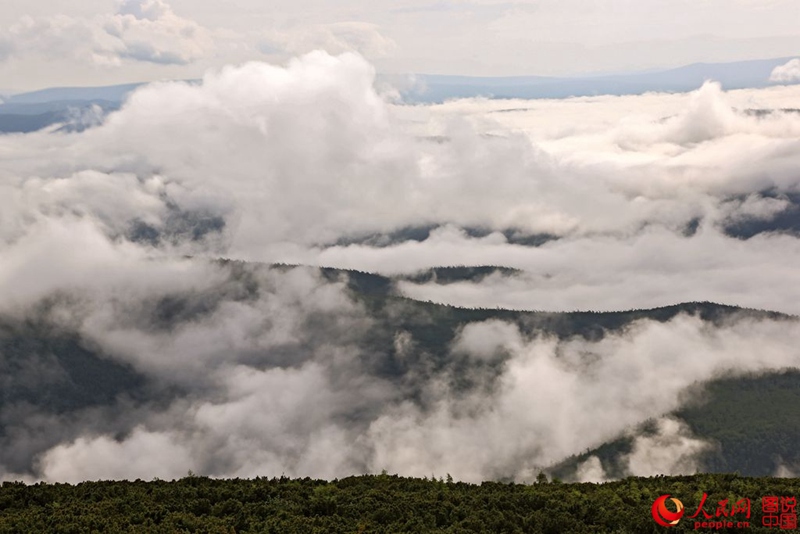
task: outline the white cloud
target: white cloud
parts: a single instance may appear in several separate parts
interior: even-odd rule
[[[774,474],[775,477],[782,478],[798,478],[798,474],[797,470],[792,468],[788,466],[783,463],[779,463],[779,464]]]
[[[703,299],[796,312],[793,274],[798,252],[794,237],[761,235],[743,242],[723,235],[721,225],[771,217],[790,206],[785,198],[762,196],[763,191],[791,192],[796,188],[800,116],[776,111],[758,117],[745,109],[773,110],[791,106],[797,87],[723,93],[716,84],[707,84],[694,94],[582,98],[563,101],[460,101],[434,106],[388,106],[373,89],[373,69],[359,56],[314,53],[281,68],[255,62],[208,73],[201,84],[157,83],[136,92],[122,111],[111,115],[105,125],[69,136],[41,134],[0,137],[0,151],[13,155],[0,171],[4,239],[15,241],[46,222],[75,216],[116,240],[144,223],[149,231],[170,234],[160,244],[175,253],[221,255],[242,259],[315,263],[388,272],[411,271],[435,265],[503,263],[527,271],[518,279],[487,278],[483,285],[403,286],[406,292],[420,298],[474,305],[553,309],[640,307]],[[444,224],[426,241],[379,249],[362,246],[324,248],[313,245],[424,224]],[[509,245],[498,232],[478,240],[465,238],[457,226],[547,234],[563,238],[536,249]],[[175,223],[176,212],[222,221],[221,230],[194,241]],[[141,17],[162,18],[164,10],[146,4]],[[686,227],[700,221],[695,236],[683,236]]]
[[[45,480],[74,483],[90,480],[109,479],[126,479],[133,480],[138,478],[149,480],[153,478],[169,479],[182,478],[193,468],[193,460],[190,452],[184,444],[176,443],[175,437],[167,433],[150,432],[138,426],[125,440],[118,441],[106,436],[92,438],[82,437],[72,443],[60,445],[48,451],[40,460],[42,476]]]
[[[299,26],[280,31],[275,31],[267,34],[261,44],[261,50],[268,54],[280,52],[296,55],[304,54],[317,50],[325,51],[331,54],[339,54],[347,52],[356,52],[368,58],[380,58],[391,54],[396,48],[396,43],[382,33],[379,26],[375,24],[355,21],[327,24]]]
[[[457,335],[452,347],[454,352],[463,352],[481,360],[489,360],[497,356],[499,351],[518,349],[523,343],[518,330],[511,324],[497,320],[491,320],[481,323],[475,323],[469,324],[462,328]]]
[[[639,436],[634,439],[631,453],[626,456],[627,469],[631,476],[637,476],[648,477],[658,475],[666,475],[670,476],[695,474],[699,467],[699,455],[712,449],[712,444],[694,437],[686,424],[676,418],[664,418],[657,421],[656,433],[651,436]]]
[[[4,26],[28,14],[36,20],[55,20],[59,13],[73,21],[86,21],[102,33],[98,35],[76,29],[71,37],[60,41],[53,36],[64,29],[40,27],[42,45],[66,42],[76,54],[55,55],[49,59],[25,53],[33,44],[17,49],[18,58],[0,64],[0,78],[13,80],[15,90],[71,85],[103,85],[142,80],[197,78],[207,67],[262,58],[262,52],[309,51],[309,46],[323,47],[332,52],[355,50],[377,59],[380,71],[396,73],[417,72],[484,76],[545,75],[572,75],[590,72],[614,72],[675,67],[695,63],[785,57],[796,53],[800,42],[795,19],[796,7],[793,0],[751,2],[722,0],[707,0],[701,6],[679,1],[646,0],[635,4],[609,0],[604,9],[579,1],[440,2],[399,1],[366,3],[347,0],[336,2],[275,0],[267,7],[259,0],[242,0],[226,5],[206,0],[173,2],[178,16],[212,32],[214,41],[211,51],[204,47],[204,60],[184,62],[195,55],[196,45],[203,46],[195,36],[180,44],[173,28],[189,26],[165,24],[167,11],[154,1],[125,6],[124,12],[142,21],[159,16],[160,28],[142,23],[130,26],[130,47],[109,38],[103,29],[108,1],[92,0],[68,4],[47,0],[26,3],[6,2],[0,5],[0,20]],[[108,47],[149,61],[123,61],[129,69],[97,69],[94,65],[119,59]],[[100,52],[93,60],[91,47],[79,43],[97,43]],[[283,58],[271,53],[270,59]]]
[[[14,45],[10,53],[22,56],[33,53],[50,58],[62,58],[104,66],[119,66],[126,60],[163,64],[187,64],[203,57],[212,51],[214,43],[213,33],[190,20],[176,15],[164,0],[123,0],[116,14],[85,18],[62,15],[38,18],[26,16],[10,27],[4,37]]]
[[[625,476],[650,477],[660,475],[674,476],[695,474],[699,468],[702,454],[714,449],[714,444],[695,437],[686,423],[673,417],[664,417],[655,421],[656,428],[654,433],[637,435],[633,437],[632,449],[630,453],[622,455],[618,460]],[[577,466],[575,478],[578,482],[602,483],[610,480],[597,456],[592,456]]]
[[[611,440],[650,418],[656,418],[678,407],[680,394],[696,381],[701,383],[725,373],[741,373],[799,365],[791,347],[799,333],[796,324],[741,321],[719,329],[711,328],[695,317],[680,316],[665,324],[643,321],[624,334],[612,335],[597,343],[577,339],[561,342],[545,339],[532,340],[516,350],[506,362],[503,376],[493,395],[477,393],[461,396],[433,382],[432,393],[439,401],[434,410],[420,410],[408,402],[389,409],[370,425],[369,437],[376,450],[372,468],[418,476],[448,472],[469,482],[508,476],[531,482],[541,468]],[[626,462],[631,473],[644,476],[659,473],[695,472],[697,455],[709,446],[691,435],[683,424],[671,419],[663,419],[655,435],[638,437]],[[584,468],[584,475],[598,474],[591,464]],[[472,325],[493,332],[494,324]]]
[[[469,482],[501,477],[530,481],[544,467],[619,436],[646,421],[676,409],[685,391],[716,376],[773,370],[800,365],[793,347],[800,341],[796,322],[736,319],[718,328],[683,314],[665,324],[643,320],[598,342],[577,339],[526,338],[512,325],[491,321],[467,326],[453,347],[453,362],[462,354],[476,355],[476,362],[503,362],[494,387],[460,390],[452,385],[450,365],[427,379],[419,368],[412,384],[427,406],[421,407],[407,397],[404,380],[385,380],[370,372],[370,355],[357,346],[371,327],[363,309],[347,300],[341,283],[326,284],[306,268],[283,273],[250,267],[251,274],[261,278],[258,299],[237,303],[226,301],[216,311],[166,330],[151,330],[146,302],[172,292],[172,287],[151,282],[131,293],[94,287],[91,302],[64,307],[65,321],[80,329],[87,342],[163,383],[186,391],[170,403],[124,408],[113,434],[92,429],[93,420],[61,421],[79,435],[55,444],[40,455],[38,476],[47,480],[74,481],[92,478],[176,477],[191,471],[218,476],[278,475],[336,477],[384,469],[408,475],[450,474]],[[660,423],[656,435],[638,437],[627,461],[632,474],[692,472],[696,467],[696,457],[707,445],[691,436],[683,425],[668,418]],[[209,297],[221,291],[236,295],[235,286],[225,289],[209,278],[191,294]],[[474,369],[472,377],[488,381],[485,367]],[[315,316],[314,327],[304,322]]]
[[[770,76],[770,82],[788,83],[800,81],[800,58],[797,59],[793,59],[783,65],[776,67],[772,72]]]
[[[725,236],[710,228],[702,228],[695,236],[687,238],[666,229],[652,229],[624,240],[606,237],[590,237],[561,240],[535,249],[516,245],[484,243],[466,239],[450,242],[434,239],[418,244],[377,251],[358,249],[346,253],[330,251],[321,255],[324,263],[354,265],[381,270],[413,270],[437,264],[460,265],[498,264],[525,270],[516,276],[508,277],[497,274],[476,282],[459,282],[447,284],[402,282],[398,285],[402,293],[413,298],[468,307],[505,307],[515,309],[558,311],[590,310],[605,311],[656,307],[691,301],[709,301],[760,309],[769,309],[795,314],[799,313],[797,282],[790,265],[800,259],[797,239],[791,236],[761,235],[745,241]]]
[[[597,456],[591,456],[579,465],[576,471],[575,477],[577,482],[590,483],[602,483],[609,480],[604,470],[600,460]]]
[[[71,136],[40,134],[0,137],[0,150],[16,155],[0,169],[5,239],[20,239],[30,222],[73,216],[90,219],[107,235],[118,238],[140,223],[162,233],[174,232],[175,210],[223,220],[224,228],[196,242],[179,233],[165,240],[182,253],[219,255],[252,260],[315,263],[388,272],[411,271],[435,265],[503,263],[527,271],[518,279],[486,279],[482,288],[463,284],[403,288],[407,293],[424,299],[473,305],[552,309],[640,307],[703,299],[797,312],[792,266],[799,255],[794,237],[761,235],[743,242],[721,234],[721,225],[753,219],[766,220],[788,207],[787,199],[763,197],[762,191],[790,192],[796,188],[800,116],[776,111],[760,117],[743,111],[790,108],[799,88],[787,87],[723,93],[717,84],[707,84],[693,94],[582,98],[559,101],[460,101],[434,106],[388,106],[373,89],[373,68],[357,56],[314,53],[281,68],[255,62],[208,73],[200,85],[177,83],[154,84],[135,93],[123,110],[110,116],[105,125]],[[425,242],[378,249],[362,246],[319,248],[315,244],[424,224],[445,224]],[[478,240],[464,238],[457,226],[551,234],[562,239],[535,249],[509,245],[498,232]],[[700,223],[694,237],[682,235],[692,221]]]

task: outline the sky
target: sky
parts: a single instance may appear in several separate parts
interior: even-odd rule
[[[318,48],[334,54],[354,50],[369,59],[380,72],[451,74],[487,76],[514,75],[570,75],[666,68],[698,62],[719,62],[792,56],[800,49],[800,11],[795,0],[522,0],[352,1],[331,2],[279,0],[267,3],[254,0],[237,0],[223,3],[206,0],[85,0],[69,3],[46,0],[5,0],[0,7],[0,90],[19,91],[55,86],[103,85],[139,81],[198,78],[209,68],[252,60],[283,63],[289,58]]]

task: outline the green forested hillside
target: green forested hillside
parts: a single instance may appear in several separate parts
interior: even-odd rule
[[[71,417],[90,422],[94,433],[120,434],[114,423],[122,414],[145,405],[167,406],[181,394],[178,386],[163,387],[65,325],[50,322],[46,302],[29,317],[21,319],[0,316],[0,462],[16,473],[33,473],[35,456],[59,443],[76,438],[77,428],[68,423]],[[516,325],[525,336],[549,335],[563,339],[578,336],[595,341],[640,319],[667,321],[682,313],[694,315],[710,323],[720,323],[735,317],[767,318],[780,321],[797,320],[778,313],[738,308],[711,303],[687,303],[655,309],[605,313],[589,312],[556,313],[494,309],[467,309],[412,300],[395,294],[391,278],[361,272],[322,268],[319,273],[329,281],[345,281],[352,298],[363,306],[372,324],[354,341],[363,355],[363,371],[381,379],[403,384],[403,394],[414,403],[423,397],[425,381],[446,376],[455,391],[466,391],[476,387],[489,387],[503,371],[503,359],[481,363],[480,380],[467,360],[453,362],[452,343],[464,325],[496,318]],[[723,378],[697,388],[700,401],[685,406],[674,415],[686,422],[697,437],[714,442],[718,446],[702,459],[702,469],[712,472],[738,472],[744,475],[762,476],[774,474],[777,465],[796,466],[800,463],[800,371],[746,378]],[[295,267],[260,265],[221,261],[229,271],[229,279],[208,293],[172,293],[142,304],[141,315],[148,328],[165,333],[214,312],[223,302],[245,302],[259,295],[257,269],[291,270]],[[615,466],[620,454],[629,451],[630,439],[623,437],[561,464],[554,472],[566,481],[574,474],[577,463],[592,454],[599,456],[607,473],[620,477],[627,474]],[[455,281],[479,278],[498,271],[495,267],[471,268],[440,268],[417,276],[419,280]],[[288,355],[303,354],[309,344],[326,342],[324,325],[308,324],[309,337],[286,349]],[[36,429],[47,439],[25,440],[25,448],[16,445],[32,420],[41,426]],[[407,333],[413,341],[412,350],[398,356],[395,341],[398,333]],[[513,275],[511,271],[499,269],[502,276]],[[50,419],[31,416],[46,413]]]
[[[697,387],[696,398],[673,414],[686,422],[694,434],[716,445],[701,457],[702,469],[709,472],[726,473],[736,472],[747,477],[775,473],[779,465],[800,466],[800,370],[788,370],[781,373],[720,379]],[[630,453],[633,438],[626,436],[580,455],[567,460],[553,470],[556,475],[567,479],[573,477],[578,465],[593,455],[599,458],[607,473],[615,477],[622,477],[626,475],[619,461],[622,455]],[[649,425],[645,424],[641,430],[646,434]]]
[[[695,433],[717,442],[721,446],[704,457],[704,469],[715,472],[738,472],[744,476],[765,473],[777,463],[795,466],[800,465],[800,370],[791,370],[782,373],[748,377],[720,379],[704,386],[698,401],[688,404],[675,414],[688,423]]]
[[[671,532],[694,531],[694,521],[688,517],[697,511],[704,492],[709,496],[703,509],[714,517],[718,502],[728,498],[728,508],[741,499],[751,499],[751,518],[739,513],[736,521],[749,521],[753,528],[719,530],[723,532],[775,532],[779,530],[762,528],[761,498],[765,496],[797,496],[800,492],[800,479],[744,478],[732,475],[699,475],[688,477],[631,478],[607,484],[564,484],[547,482],[530,485],[485,483],[479,485],[373,474],[333,481],[280,479],[220,480],[192,476],[173,482],[87,482],[76,485],[4,483],[0,490],[0,533],[56,533],[105,532],[304,533],[476,532],[491,533],[654,533],[668,531],[653,521],[650,508],[657,497],[665,493],[681,500],[686,508],[685,516]]]

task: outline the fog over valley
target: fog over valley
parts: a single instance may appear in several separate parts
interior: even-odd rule
[[[365,473],[531,482],[542,472],[576,482],[707,471],[796,477],[800,371],[800,89],[796,58],[777,65],[761,87],[728,90],[712,79],[687,92],[583,96],[563,99],[461,98],[411,103],[400,88],[378,80],[370,52],[348,50],[336,55],[316,50],[280,64],[250,61],[207,70],[200,80],[155,82],[134,87],[120,102],[44,119],[40,127],[0,134],[0,480],[76,482],[95,479],[180,478],[189,472],[216,477],[292,476],[329,479]],[[215,37],[197,27],[175,54],[136,46],[138,27],[121,25],[117,41],[100,40],[93,51],[105,60],[147,53],[149,58],[183,65],[204,54]],[[167,37],[187,24],[170,11],[150,18],[133,12],[106,20],[159,20]],[[747,403],[735,421],[723,412],[736,398]],[[789,400],[784,411],[758,412],[778,397]],[[14,30],[27,40],[42,35],[26,28]],[[754,455],[750,453],[761,435],[771,440]]]

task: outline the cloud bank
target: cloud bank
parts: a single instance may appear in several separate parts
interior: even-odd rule
[[[60,14],[46,17],[24,16],[6,28],[0,28],[0,61],[15,59],[66,62],[103,69],[107,72],[114,68],[135,65],[151,65],[180,67],[199,63],[204,70],[209,65],[241,58],[253,59],[268,56],[272,59],[285,60],[320,49],[334,55],[352,51],[371,59],[384,57],[396,50],[396,43],[385,35],[378,24],[349,20],[317,24],[273,21],[269,29],[260,28],[241,31],[203,25],[189,17],[177,14],[165,0],[119,0],[115,13],[103,13],[91,17]],[[175,77],[187,76],[190,70],[176,71],[184,73]]]
[[[770,77],[770,81],[781,83],[790,83],[800,80],[800,59],[793,59],[785,64],[777,67],[773,70]]]
[[[178,477],[189,471],[217,476],[279,475],[333,477],[384,469],[410,475],[450,474],[467,481],[497,478],[532,480],[540,470],[676,409],[687,387],[722,375],[797,367],[797,323],[739,318],[717,327],[685,314],[667,323],[644,321],[597,341],[522,334],[517,326],[497,321],[465,325],[437,367],[408,331],[390,332],[387,346],[370,346],[375,316],[348,292],[345,279],[327,279],[314,268],[285,269],[211,261],[217,258],[339,266],[393,273],[412,272],[432,265],[503,265],[522,269],[517,276],[491,275],[476,284],[400,284],[400,290],[418,299],[555,310],[592,307],[620,309],[705,299],[797,313],[797,179],[800,115],[788,109],[798,87],[727,93],[711,82],[692,94],[586,98],[563,101],[456,101],[437,106],[394,105],[374,89],[374,69],[359,55],[313,53],[279,67],[255,62],[208,72],[200,83],[157,83],[138,90],[100,125],[82,131],[0,136],[0,310],[11,331],[45,323],[49,333],[115,367],[126,387],[106,404],[78,406],[61,413],[22,401],[1,408],[0,476],[65,481],[111,477]],[[631,472],[676,471],[654,452],[661,445],[685,451],[684,470],[702,448],[677,422],[665,419],[657,436],[640,439],[629,460]],[[118,18],[135,28],[172,20],[163,3],[125,4]],[[11,348],[1,354],[29,377],[52,361],[53,348],[38,347],[20,364]],[[421,226],[429,229],[421,239],[403,238]],[[586,465],[587,477],[599,477],[596,466]]]
[[[364,343],[375,323],[362,305],[348,295],[341,280],[324,280],[311,268],[278,269],[237,264],[209,265],[203,270],[183,271],[164,269],[135,289],[125,281],[64,292],[44,311],[28,311],[29,320],[44,312],[48,323],[80,333],[84,345],[112,360],[130,367],[149,384],[145,394],[118,395],[112,402],[57,415],[21,402],[3,406],[2,477],[74,482],[94,478],[177,478],[189,471],[215,476],[311,476],[329,478],[382,470],[418,476],[451,474],[461,480],[511,479],[531,482],[542,469],[620,436],[643,422],[676,410],[689,390],[716,377],[797,367],[798,323],[733,317],[721,327],[684,314],[666,323],[644,320],[598,341],[522,334],[516,325],[496,320],[467,324],[452,342],[443,366],[432,368],[426,358],[414,357],[420,342],[407,332],[396,332],[393,353]],[[692,472],[698,454],[709,448],[675,419],[663,419],[654,435],[638,437],[626,461],[632,474]],[[384,374],[382,358],[408,358],[400,374]],[[169,315],[164,308],[176,299],[187,299],[177,315]],[[583,466],[578,475],[589,481],[592,471]]]
[[[672,417],[663,417],[656,422],[656,432],[651,435],[634,435],[631,453],[622,455],[623,470],[626,476],[650,477],[660,475],[674,476],[695,474],[699,470],[699,456],[715,447],[713,443],[696,438],[686,424],[680,420]],[[602,483],[614,479],[606,473],[598,456],[591,456],[577,467],[575,478],[578,482]]]
[[[267,32],[260,42],[259,49],[267,55],[286,53],[293,55],[305,54],[317,50],[323,50],[331,54],[339,54],[347,52],[355,52],[367,58],[380,58],[391,54],[396,48],[396,43],[381,32],[381,28],[376,24],[352,21],[327,24],[292,26],[284,29]]]
[[[213,48],[212,32],[191,20],[176,15],[168,4],[160,0],[123,0],[115,14],[83,18],[61,15],[45,18],[24,17],[5,31],[5,38],[12,44],[9,55],[34,53],[42,56],[88,62],[101,66],[119,66],[125,60],[162,64],[188,64],[204,56]]]

